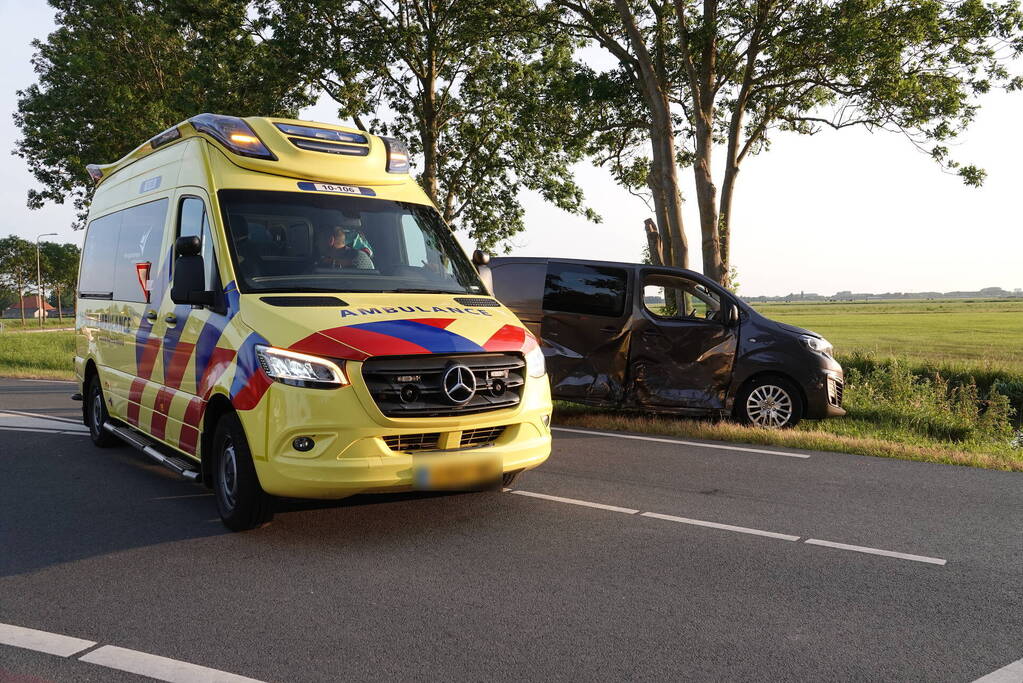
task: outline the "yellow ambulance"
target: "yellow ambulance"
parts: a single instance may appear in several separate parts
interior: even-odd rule
[[[425,489],[498,489],[549,457],[551,400],[542,351],[522,323],[493,297],[424,192],[409,175],[408,151],[400,141],[338,126],[293,120],[201,114],[160,133],[114,164],[88,167],[97,184],[82,253],[77,304],[75,369],[82,386],[83,418],[97,447],[126,442],[182,475],[212,487],[223,522],[234,531],[252,528],[270,520],[275,496],[335,499],[362,492]]]

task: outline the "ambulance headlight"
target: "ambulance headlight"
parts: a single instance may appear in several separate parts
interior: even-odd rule
[[[273,380],[287,385],[315,388],[334,388],[349,384],[348,380],[341,366],[327,359],[272,347],[257,345],[254,350],[265,373]]]
[[[543,377],[546,373],[544,356],[540,347],[536,346],[525,355],[527,372],[530,377]]]

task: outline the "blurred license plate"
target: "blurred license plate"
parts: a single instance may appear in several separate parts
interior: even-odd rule
[[[498,481],[502,473],[502,463],[499,457],[469,458],[462,456],[449,457],[423,456],[414,460],[413,471],[415,488],[423,490],[462,489],[494,483]]]

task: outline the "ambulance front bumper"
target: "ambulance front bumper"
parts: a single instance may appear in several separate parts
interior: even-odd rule
[[[383,416],[363,386],[350,386],[335,390],[319,390],[273,384],[256,409],[240,412],[261,485],[270,494],[287,497],[333,499],[365,492],[390,492],[416,489],[416,465],[471,458],[496,460],[501,471],[507,473],[538,467],[551,453],[550,417],[552,408],[546,377],[528,381],[516,408],[454,417],[395,419]],[[296,449],[296,439],[309,439],[313,445],[304,451]],[[308,442],[297,441],[297,446],[308,447]]]

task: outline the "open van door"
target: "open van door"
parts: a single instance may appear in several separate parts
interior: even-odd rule
[[[630,270],[618,267],[550,261],[547,268],[544,291],[541,333],[554,398],[601,405],[620,403],[624,396],[623,386],[628,358],[628,340],[627,323],[632,312],[628,296]]]
[[[739,329],[738,310],[726,295],[697,280],[668,270],[643,269],[637,289],[637,316],[634,322],[629,355],[629,389],[626,401],[628,405],[704,413],[708,410],[723,410],[736,352]]]

